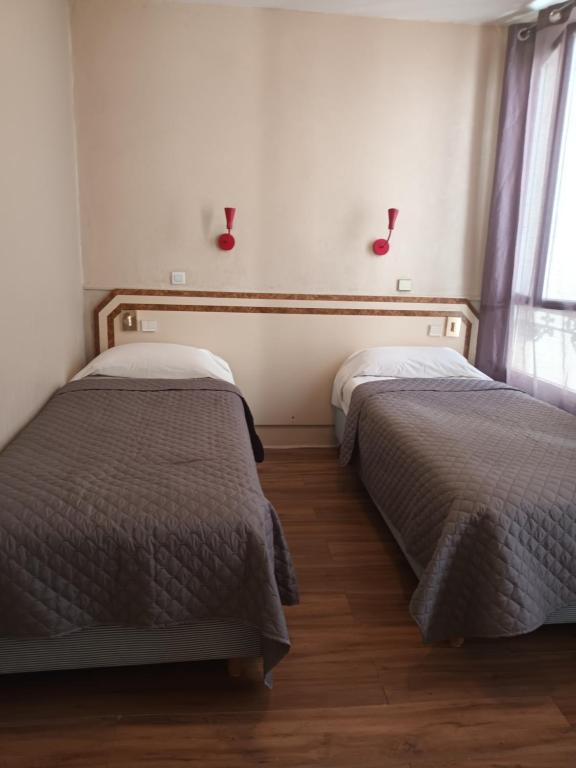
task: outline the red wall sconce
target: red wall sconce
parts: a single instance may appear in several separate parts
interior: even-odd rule
[[[395,227],[395,224],[400,210],[391,207],[388,211],[388,237],[385,239],[379,239],[373,242],[373,251],[375,255],[381,256],[387,254],[389,250],[391,234]]]
[[[220,235],[218,239],[218,245],[221,250],[228,251],[233,249],[235,245],[235,239],[231,233],[236,212],[236,208],[225,207],[226,224],[228,232]]]

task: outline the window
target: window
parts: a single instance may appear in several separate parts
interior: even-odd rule
[[[576,24],[567,29],[568,38],[564,56],[560,86],[558,115],[554,131],[546,192],[541,249],[537,273],[536,302],[538,306],[550,309],[576,309],[576,52]]]
[[[522,182],[508,346],[508,382],[538,396],[576,412],[576,24],[572,24],[560,31],[552,27],[544,29],[534,55],[523,162]]]

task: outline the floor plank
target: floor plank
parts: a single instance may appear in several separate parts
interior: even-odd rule
[[[249,681],[229,679],[223,663],[179,664],[117,670],[93,670],[0,678],[0,768],[54,768],[58,766],[115,768],[148,765],[161,768],[190,764],[210,768],[242,768],[255,765],[283,768],[462,768],[575,768],[576,757],[576,626],[548,627],[521,638],[468,642],[461,649],[423,645],[407,606],[417,581],[351,468],[341,468],[332,449],[270,451],[260,471],[264,489],[281,516],[299,573],[302,591],[302,603],[286,611],[294,648],[276,672],[273,691]]]
[[[213,719],[199,718],[167,723],[144,718],[121,723],[117,726],[119,747],[112,764],[116,766],[134,766],[150,763],[160,766],[177,766],[184,760],[193,764],[222,768],[233,766],[284,766],[288,768],[307,766],[382,768],[458,768],[465,766],[497,766],[501,768],[552,768],[574,764],[576,737],[550,700],[490,700],[466,703],[446,703],[440,707],[430,705],[357,707],[288,711],[249,712],[239,716],[221,716]],[[210,753],[209,763],[203,762],[200,756]]]

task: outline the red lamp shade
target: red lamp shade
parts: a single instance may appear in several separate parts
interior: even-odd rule
[[[393,208],[388,208],[388,217],[389,223],[388,227],[390,231],[394,230],[396,221],[399,213],[399,209]]]
[[[236,213],[236,208],[227,207],[224,209],[225,213],[227,225],[227,229],[230,231],[233,228],[234,220]]]

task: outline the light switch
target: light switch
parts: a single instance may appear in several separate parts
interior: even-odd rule
[[[171,285],[186,285],[186,272],[175,271],[171,273]]]
[[[397,284],[397,290],[400,292],[412,292],[412,280],[407,278],[402,279],[398,279]]]
[[[158,329],[158,322],[155,320],[141,320],[141,332],[156,332]]]
[[[462,319],[459,317],[447,317],[446,330],[445,336],[449,337],[459,337],[461,331]]]

